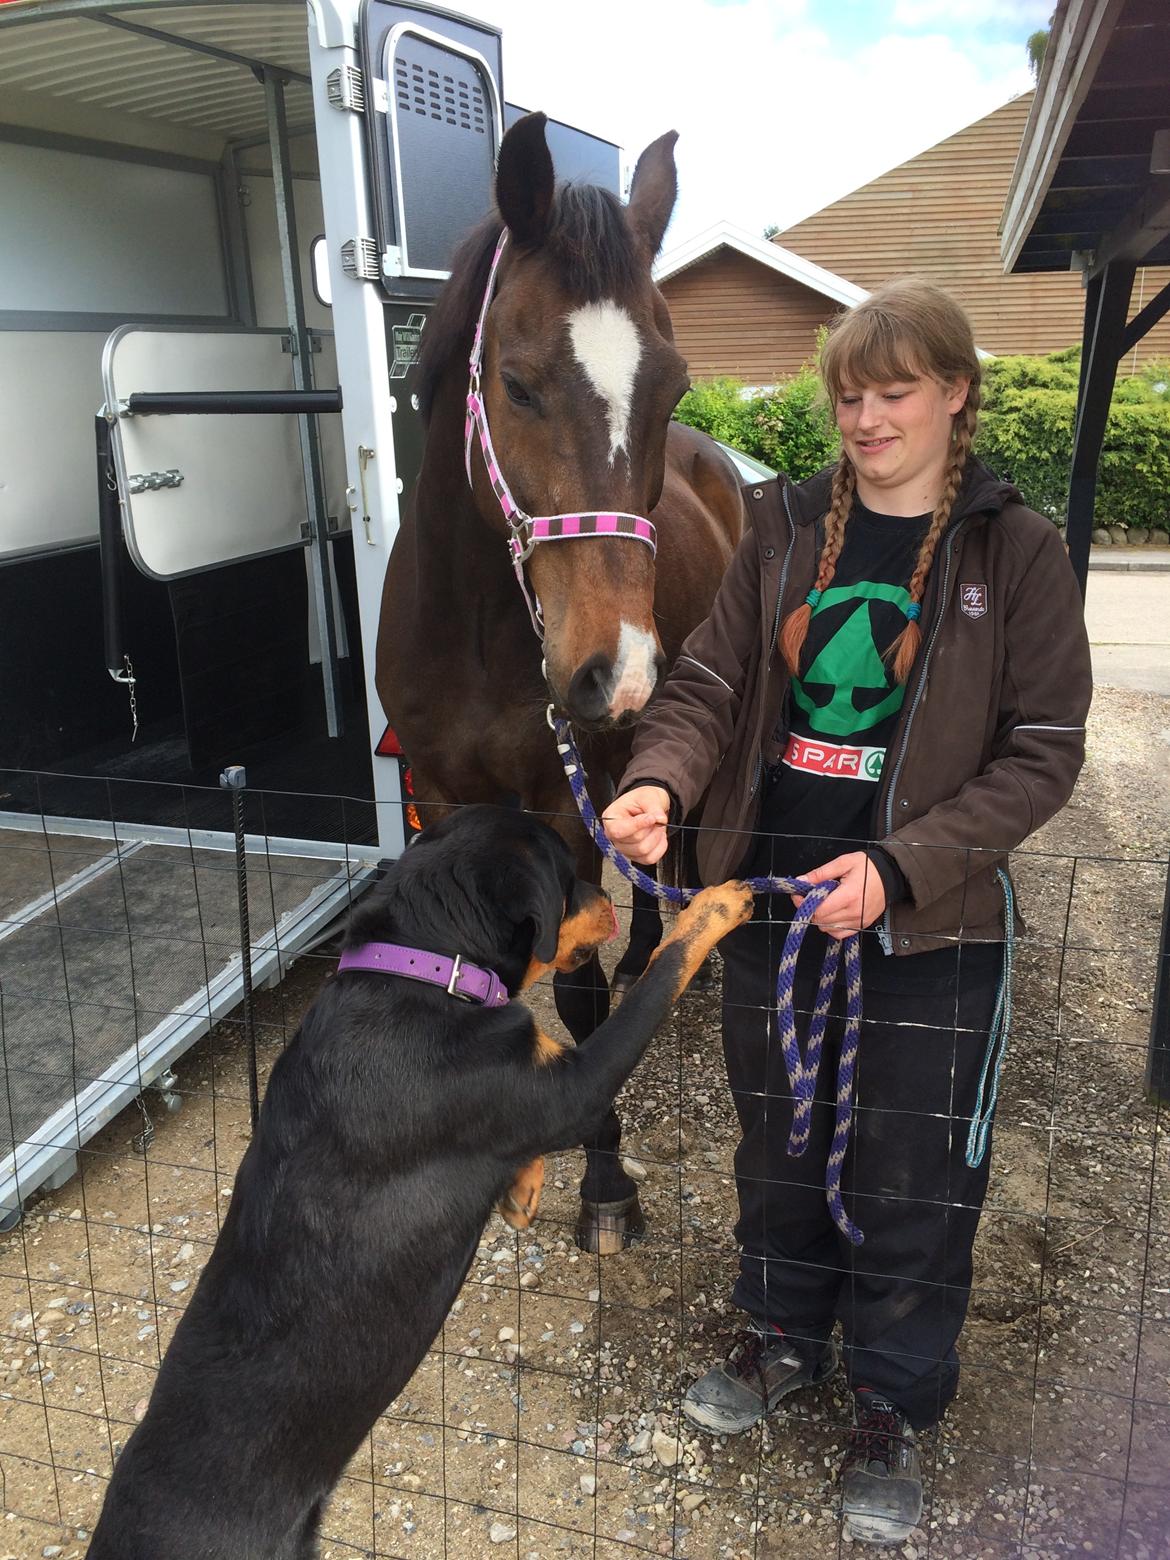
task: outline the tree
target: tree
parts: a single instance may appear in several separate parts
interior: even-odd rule
[[[773,240],[780,232],[781,230],[778,224],[770,223],[763,229],[763,237],[767,240]]]
[[[1038,79],[1043,63],[1056,13],[1054,12],[1049,19],[1048,26],[1031,34],[1027,40],[1026,47],[1034,79]]]

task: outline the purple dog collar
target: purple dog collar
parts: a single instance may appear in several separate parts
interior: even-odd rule
[[[424,950],[382,942],[371,942],[342,952],[337,973],[353,970],[405,977],[444,988],[451,996],[492,1007],[506,1005],[511,998],[495,972],[464,961],[461,955],[450,958]]]

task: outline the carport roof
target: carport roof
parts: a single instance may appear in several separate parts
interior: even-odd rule
[[[1005,271],[1014,272],[1084,269],[1098,272],[1110,258],[1157,266],[1170,263],[1170,8],[1166,0],[1059,0],[1031,111],[1022,141],[1001,224],[1001,250]]]
[[[296,133],[313,125],[308,53],[308,14],[305,0],[239,0],[234,3],[164,3],[149,0],[12,0],[0,6],[0,105],[6,87],[62,99],[239,141],[262,135],[266,127],[265,98],[253,73],[257,66],[269,66],[287,78],[286,104],[290,132]]]

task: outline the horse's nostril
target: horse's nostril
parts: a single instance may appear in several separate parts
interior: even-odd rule
[[[583,663],[573,675],[567,693],[566,700],[570,715],[580,721],[597,722],[605,719],[608,713],[609,697],[608,690],[613,675],[611,662],[604,654],[598,653]]]

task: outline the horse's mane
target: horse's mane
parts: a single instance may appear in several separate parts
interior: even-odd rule
[[[644,270],[644,262],[627,223],[622,204],[612,193],[597,186],[563,183],[556,188],[542,250],[553,259],[565,289],[577,301],[588,303],[630,292]],[[495,248],[503,225],[499,214],[494,212],[469,233],[454,256],[450,278],[442,290],[423,334],[419,363],[419,396],[423,417],[428,420],[439,383],[455,358],[467,359]]]

